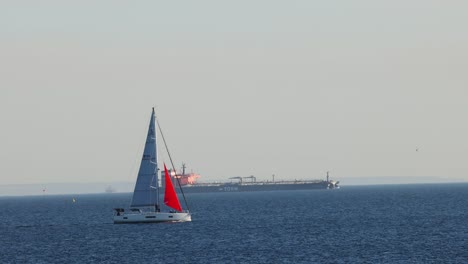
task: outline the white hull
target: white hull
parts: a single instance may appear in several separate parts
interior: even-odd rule
[[[124,213],[120,215],[114,215],[114,224],[135,223],[148,223],[169,222],[186,222],[191,221],[191,217],[190,213],[183,212],[181,213],[159,212],[142,212],[140,213]]]

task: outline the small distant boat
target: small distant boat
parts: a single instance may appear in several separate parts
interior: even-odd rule
[[[106,193],[113,193],[117,191],[113,188],[113,187],[109,185],[105,190]]]
[[[157,155],[155,121],[157,123],[153,107],[143,155],[139,170],[130,208],[127,212],[124,208],[115,208],[114,218],[113,219],[115,224],[128,223],[145,223],[168,222],[182,222],[191,221],[191,216],[186,202],[187,210],[183,210],[174,188],[172,180],[164,163],[165,179],[164,208],[162,208],[159,199],[159,190]],[[165,142],[161,129],[158,122],[158,127],[164,142]],[[166,150],[168,149],[166,144]]]

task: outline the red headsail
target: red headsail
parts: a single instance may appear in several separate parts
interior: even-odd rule
[[[168,206],[178,211],[182,211],[182,209],[179,201],[174,188],[172,181],[165,164],[164,163],[165,177],[165,192],[164,203]]]

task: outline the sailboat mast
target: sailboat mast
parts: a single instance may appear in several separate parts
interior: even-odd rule
[[[160,209],[160,189],[158,173],[159,169],[157,165],[158,163],[158,155],[155,154],[155,163],[156,165],[154,175],[155,175],[156,191],[156,202],[155,211],[159,211]],[[157,142],[156,133],[154,133],[154,137],[155,139],[154,141],[155,153],[157,153]],[[152,108],[153,114],[152,112],[153,120],[153,126],[156,119],[154,108]],[[153,127],[153,130],[155,130],[155,127]]]
[[[160,130],[161,136],[162,138],[167,152],[173,169],[175,172],[175,167],[171,156],[166,142],[160,125],[158,119],[155,117],[156,122],[158,126],[159,132]],[[180,181],[178,177],[175,177],[176,179],[181,192],[188,211],[190,211],[189,208],[189,206],[186,199],[185,195],[181,186]]]

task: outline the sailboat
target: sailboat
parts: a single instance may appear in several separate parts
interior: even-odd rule
[[[164,178],[165,182],[164,201],[164,205],[161,207],[159,196],[160,188],[158,178],[157,147],[155,123],[157,122],[153,107],[144,149],[130,208],[126,210],[122,208],[114,208],[114,217],[113,219],[115,224],[126,223],[145,223],[168,222],[182,222],[191,221],[191,216],[182,189],[181,189],[187,209],[183,210],[177,195],[166,165],[164,163]],[[168,150],[161,128],[158,122],[158,127],[167,150]]]

